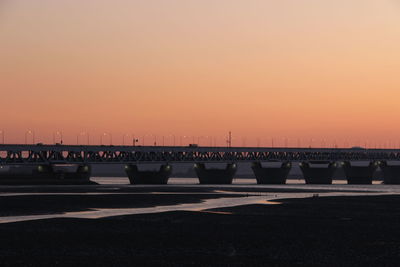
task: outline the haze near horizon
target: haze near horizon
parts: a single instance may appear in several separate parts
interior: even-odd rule
[[[291,140],[289,145],[296,145],[298,139],[304,147],[312,141],[353,145],[399,143],[400,125],[396,122],[400,109],[400,78],[398,71],[400,64],[400,3],[393,0],[318,1],[314,0],[249,1],[227,0],[216,1],[170,0],[127,1],[123,0],[54,1],[46,0],[3,0],[0,4],[0,103],[2,114],[0,130],[5,132],[6,143],[23,143],[27,130],[34,130],[38,141],[51,143],[55,131],[62,131],[66,143],[75,143],[76,136],[81,133],[90,134],[91,143],[99,143],[99,136],[105,132],[113,135],[116,143],[121,143],[124,134],[152,140],[157,135],[160,143],[161,136],[177,136],[204,137],[204,145],[208,137],[222,138],[229,130],[235,134],[235,145],[270,145],[273,137],[278,145],[284,145],[284,139]]]

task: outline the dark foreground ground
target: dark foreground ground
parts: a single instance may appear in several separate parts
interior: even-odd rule
[[[150,266],[154,265],[165,266],[334,266],[400,266],[400,196],[381,196],[377,197],[339,197],[287,200],[281,205],[255,205],[215,210],[229,214],[202,212],[175,212],[145,215],[125,216],[94,220],[78,219],[54,219],[4,224],[0,224],[0,266]]]

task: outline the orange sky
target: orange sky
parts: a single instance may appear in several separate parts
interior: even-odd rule
[[[400,74],[400,3],[395,0],[301,0],[218,0],[100,0],[1,0],[0,5],[0,131],[4,131],[7,143],[23,143],[29,129],[34,130],[36,142],[52,142],[53,132],[62,131],[64,143],[76,143],[77,133],[83,133],[78,142],[85,143],[87,133],[92,144],[99,143],[101,133],[112,133],[114,144],[122,143],[122,135],[134,133],[141,143],[144,135],[146,144],[153,144],[155,137],[158,143],[171,144],[174,134],[177,146],[181,135],[184,144],[199,141],[203,145],[215,143],[222,145],[228,130],[233,131],[234,145],[270,145],[273,137],[275,146],[291,145],[311,146],[333,145],[335,139],[338,145],[400,146]],[[103,143],[110,142],[105,135]]]

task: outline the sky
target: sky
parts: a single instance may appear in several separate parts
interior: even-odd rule
[[[232,132],[234,146],[335,146],[400,147],[400,141],[400,1],[396,0],[106,0],[0,0],[0,140],[9,143],[40,142],[49,143],[61,141],[72,144],[129,143],[134,137],[141,144],[173,145],[196,143],[203,145],[225,145],[227,133]]]

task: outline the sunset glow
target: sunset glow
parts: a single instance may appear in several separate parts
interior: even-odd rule
[[[2,0],[0,4],[0,141],[4,138],[6,143],[42,142],[47,143],[58,142],[62,138],[64,143],[95,144],[132,144],[132,139],[139,139],[138,144],[153,145],[186,145],[193,142],[202,145],[225,145],[228,131],[232,131],[234,146],[341,146],[400,147],[400,74],[400,3],[394,0],[356,0],[352,1],[290,0],[222,0],[218,1],[204,0],[113,0],[57,0]]]

